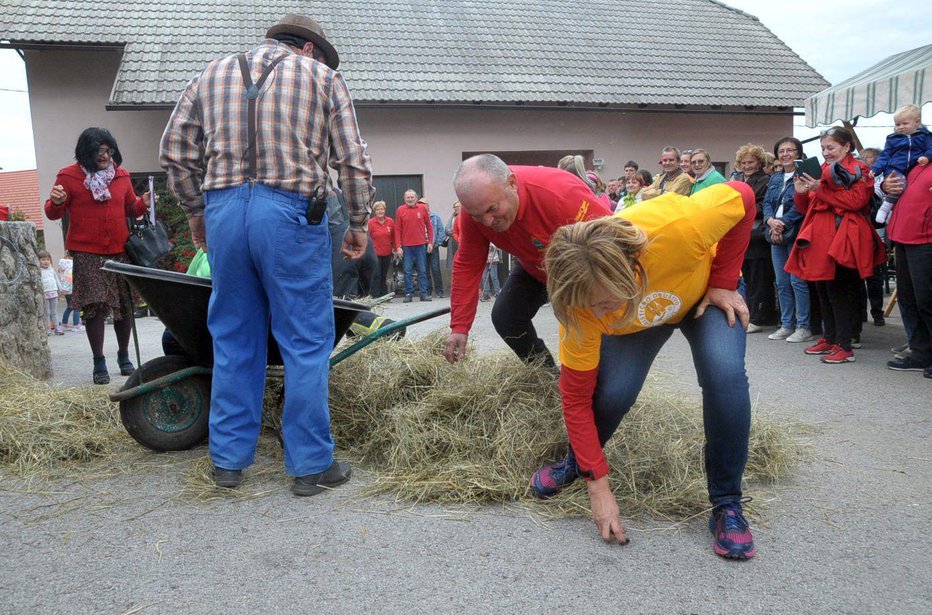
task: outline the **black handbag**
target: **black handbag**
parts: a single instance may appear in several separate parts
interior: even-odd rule
[[[140,220],[127,218],[130,234],[125,246],[125,251],[133,264],[145,267],[152,267],[172,250],[173,246],[169,240],[167,231],[164,225],[158,221],[151,223],[147,215]]]

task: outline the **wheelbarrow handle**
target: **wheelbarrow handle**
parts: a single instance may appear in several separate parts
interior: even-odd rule
[[[379,339],[399,329],[437,317],[446,314],[450,312],[450,307],[444,307],[417,315],[391,323],[378,329],[369,335],[359,340],[347,348],[330,358],[330,368]]]

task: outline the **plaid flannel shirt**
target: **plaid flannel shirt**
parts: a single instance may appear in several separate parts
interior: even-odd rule
[[[257,181],[270,187],[310,195],[318,185],[330,189],[328,166],[338,171],[340,187],[345,194],[351,227],[365,229],[374,192],[371,179],[371,166],[365,142],[360,135],[351,98],[342,75],[324,64],[302,56],[283,44],[268,38],[246,54],[253,81],[257,81],[264,67],[281,54],[292,56],[279,63],[267,80],[258,99],[257,116]],[[204,215],[203,191],[235,187],[247,181],[248,153],[247,101],[239,65],[235,54],[211,62],[202,73],[189,82],[169,120],[161,141],[160,163],[167,173],[169,186],[181,201],[183,208],[189,216]]]

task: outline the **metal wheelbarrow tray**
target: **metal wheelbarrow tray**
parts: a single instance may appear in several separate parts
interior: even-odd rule
[[[118,391],[111,394],[109,399],[119,402],[122,422],[131,436],[144,446],[158,452],[189,449],[203,441],[208,435],[210,392],[213,358],[212,338],[207,326],[207,312],[211,289],[211,279],[112,261],[106,261],[103,270],[123,276],[172,334],[188,356],[167,355],[142,363]],[[331,367],[376,340],[410,325],[448,313],[450,308],[446,307],[386,325],[330,358]],[[359,314],[370,310],[366,305],[334,298],[335,335],[334,345],[338,344]],[[268,343],[267,366],[279,366],[283,364],[278,346],[270,330]]]

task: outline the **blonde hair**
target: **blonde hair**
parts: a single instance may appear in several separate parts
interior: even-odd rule
[[[771,169],[776,162],[776,157],[772,154],[768,152],[764,152],[764,163],[763,168],[766,170]]]
[[[741,146],[737,151],[735,155],[735,163],[738,164],[740,159],[750,155],[758,160],[762,169],[765,165],[764,150],[761,146],[749,143],[748,144]]]
[[[921,122],[921,110],[917,105],[911,104],[906,104],[897,109],[894,114],[894,120],[907,118],[911,118]]]
[[[548,277],[547,290],[555,314],[560,323],[570,332],[577,331],[579,327],[576,309],[590,307],[595,287],[598,283],[613,296],[627,303],[626,313],[618,322],[622,324],[633,318],[647,285],[647,275],[638,259],[647,243],[647,235],[628,220],[612,216],[560,227],[554,234],[545,254],[544,267]]]
[[[386,201],[380,200],[373,203],[372,208],[372,212],[376,212],[374,211],[380,206],[384,209],[388,210],[387,209]]]
[[[587,175],[584,159],[581,155],[567,155],[560,159],[558,163],[558,168],[571,173],[583,180],[594,192],[595,190],[595,184]]]

